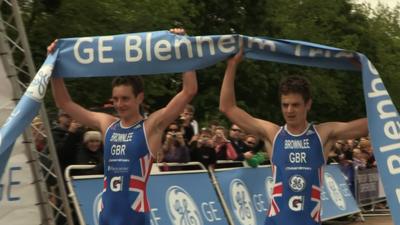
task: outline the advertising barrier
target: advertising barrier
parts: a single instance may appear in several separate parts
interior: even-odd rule
[[[212,225],[227,225],[228,223],[214,188],[211,183],[207,172],[177,173],[173,173],[167,174],[151,175],[148,182],[148,198],[150,202],[151,210],[151,221],[152,225],[179,225],[183,224]],[[73,184],[75,191],[84,219],[88,225],[97,225],[99,212],[101,207],[100,200],[103,187],[103,180],[102,176],[87,177],[87,176],[79,179],[73,179]]]
[[[214,172],[222,191],[223,195],[226,201],[236,224],[246,225],[259,224],[263,224],[270,199],[272,191],[273,183],[271,168],[259,167],[257,168],[243,168],[219,171]],[[324,187],[321,193],[322,207],[322,220],[327,220],[356,213],[360,211],[347,184],[343,175],[338,167],[334,165],[327,165],[324,174]]]

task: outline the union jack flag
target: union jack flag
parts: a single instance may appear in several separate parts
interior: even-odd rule
[[[321,188],[317,186],[313,185],[312,184],[311,196],[311,200],[317,203],[316,204],[316,205],[311,212],[311,216],[314,220],[315,221],[319,223],[321,222],[320,213],[321,215],[321,202],[320,198],[321,192]],[[322,173],[322,168],[319,168],[318,171],[319,183],[321,187],[322,185],[322,177],[323,171]]]
[[[272,167],[273,178],[274,180],[274,185],[271,197],[271,202],[270,207],[267,214],[268,214],[268,217],[274,216],[278,214],[280,211],[279,207],[276,201],[275,200],[276,197],[282,197],[283,189],[283,182],[275,183],[276,179],[276,167],[274,164]]]
[[[133,175],[130,176],[129,189],[129,191],[135,192],[139,193],[138,194],[131,207],[134,211],[139,212],[147,212],[150,210],[149,203],[147,197],[146,185],[148,180],[151,169],[152,163],[152,159],[149,153],[147,155],[139,159],[140,167],[140,168],[137,174]]]

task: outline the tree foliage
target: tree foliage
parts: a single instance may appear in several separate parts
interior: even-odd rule
[[[396,90],[400,89],[399,54],[400,43],[399,8],[391,9],[380,6],[376,11],[365,5],[355,5],[348,0],[327,1],[323,0],[229,0],[225,1],[207,0],[155,0],[131,1],[103,0],[99,1],[61,0],[20,0],[35,63],[39,66],[45,57],[46,46],[56,38],[105,35],[160,30],[184,26],[191,35],[238,33],[253,36],[267,36],[275,38],[303,40],[333,46],[363,53],[374,63],[380,73],[395,104],[400,106],[400,94]],[[277,122],[282,122],[278,94],[279,81],[285,76],[296,74],[307,77],[313,83],[313,110],[309,118],[313,121],[338,120],[347,120],[365,116],[364,100],[360,73],[321,69],[259,61],[246,60],[239,68],[236,85],[238,104],[255,116]],[[203,123],[213,120],[227,121],[218,111],[219,92],[226,63],[218,63],[217,65],[198,71],[199,93],[192,103],[197,107],[196,118]],[[88,107],[101,105],[110,97],[109,78],[99,79],[78,79],[69,81],[68,86],[75,100]],[[146,81],[146,102],[153,110],[162,107],[179,90],[181,83],[179,75],[170,76],[147,76]],[[46,102],[47,106],[53,107],[51,95],[47,95]]]

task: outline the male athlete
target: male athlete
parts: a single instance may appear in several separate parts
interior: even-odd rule
[[[112,99],[115,110],[118,114],[118,118],[108,114],[89,111],[72,101],[62,79],[54,77],[51,82],[53,94],[57,106],[63,110],[76,120],[87,126],[101,131],[104,138],[104,188],[102,198],[102,208],[99,219],[100,225],[150,225],[150,209],[147,198],[146,187],[151,168],[152,160],[161,148],[162,137],[167,126],[178,117],[197,92],[197,80],[195,71],[191,71],[183,73],[183,86],[181,91],[163,108],[153,113],[145,120],[139,111],[139,107],[144,97],[142,80],[139,76],[119,77],[115,78],[112,83]],[[184,29],[174,29],[170,31],[176,34],[184,34]],[[56,44],[54,41],[48,48],[48,52],[53,52]]]
[[[349,122],[329,122],[316,125],[310,124],[307,120],[307,115],[312,103],[309,84],[306,80],[300,77],[290,77],[280,83],[280,97],[282,113],[286,123],[284,126],[279,126],[271,122],[253,117],[236,105],[234,82],[237,67],[243,56],[243,50],[228,60],[220,96],[220,110],[234,123],[248,133],[255,134],[260,137],[264,137],[266,142],[272,144],[272,149],[267,148],[271,160],[274,184],[270,205],[264,225],[280,225],[284,224],[297,225],[312,225],[321,224],[320,214],[321,210],[320,196],[323,176],[323,168],[329,151],[336,140],[357,138],[368,135],[367,119],[363,118]]]

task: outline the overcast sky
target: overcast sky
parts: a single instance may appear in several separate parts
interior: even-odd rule
[[[400,3],[400,0],[353,0],[356,2],[366,2],[370,3],[373,7],[377,5],[378,3],[379,2],[380,2],[387,5],[391,7],[393,7],[397,4]]]

